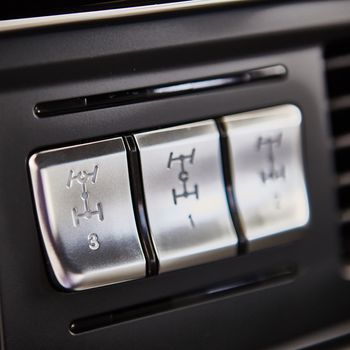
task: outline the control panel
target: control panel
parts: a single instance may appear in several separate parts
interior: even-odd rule
[[[56,281],[65,289],[80,290],[146,277],[150,256],[143,243],[146,234],[157,261],[156,274],[236,256],[240,251],[248,252],[291,240],[295,235],[294,229],[306,225],[309,220],[309,206],[304,173],[302,151],[302,113],[295,105],[282,105],[193,123],[129,135],[137,146],[139,166],[135,169],[128,159],[126,139],[121,137],[40,152],[31,156],[29,164],[38,219],[44,246]],[[135,198],[130,177],[136,172],[143,192],[140,198]],[[135,208],[135,203],[141,203],[144,209],[147,231],[142,233],[143,225],[137,225],[139,212]]]

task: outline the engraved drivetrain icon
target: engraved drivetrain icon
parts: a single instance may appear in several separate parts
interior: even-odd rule
[[[282,133],[278,133],[275,137],[259,137],[257,143],[257,150],[260,151],[264,148],[266,148],[269,167],[268,171],[262,171],[259,173],[264,184],[268,180],[276,180],[280,178],[285,178],[285,165],[277,166],[276,161],[275,148],[282,148]]]
[[[177,193],[176,189],[172,189],[173,200],[175,205],[177,205],[177,200],[182,197],[187,198],[193,194],[197,199],[199,198],[198,189],[198,185],[196,184],[194,185],[193,190],[188,190],[187,182],[189,179],[189,174],[185,167],[185,161],[187,161],[191,164],[195,163],[194,162],[195,149],[194,147],[189,155],[180,154],[178,157],[174,157],[173,152],[170,153],[167,167],[170,169],[173,162],[179,162],[180,166],[180,171],[178,175],[178,178],[182,184],[183,188],[181,193]]]
[[[80,197],[83,202],[83,211],[79,213],[77,208],[72,208],[72,213],[73,223],[75,227],[79,226],[81,218],[90,219],[96,215],[100,221],[104,221],[102,203],[98,202],[96,205],[96,210],[91,209],[89,199],[88,183],[95,184],[97,180],[98,166],[96,165],[92,171],[88,172],[84,170],[79,171],[76,175],[73,170],[70,170],[67,183],[67,189],[71,188],[74,182],[76,182],[81,185],[81,193]]]

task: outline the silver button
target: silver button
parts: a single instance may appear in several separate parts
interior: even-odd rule
[[[29,162],[39,223],[49,259],[56,278],[62,286],[69,289],[80,290],[138,278],[145,276],[145,258],[141,247],[135,222],[130,191],[126,152],[122,139],[117,138],[106,141],[90,143],[82,145],[41,152],[32,156]]]
[[[302,116],[300,111],[295,105],[283,105],[224,117],[223,121],[227,130],[234,193],[238,208],[238,212],[245,236],[248,242],[248,249],[253,250],[284,240],[288,237],[279,233],[305,225],[309,219],[309,206],[304,177],[301,143],[301,126]]]
[[[146,204],[151,234],[159,261],[160,273],[236,255],[237,237],[231,219],[227,203],[223,179],[219,135],[214,121],[205,121],[166,129],[142,133],[135,135],[140,152],[143,179]]]

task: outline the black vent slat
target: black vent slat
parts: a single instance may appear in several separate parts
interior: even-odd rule
[[[343,228],[344,230],[345,226],[348,231],[350,236],[350,209],[349,209],[341,212],[340,215],[341,223],[343,224]],[[350,250],[350,247],[348,247],[349,248]]]
[[[325,52],[328,94],[329,98],[330,106],[332,130],[334,139],[335,165],[337,173],[338,187],[338,198],[340,226],[342,241],[342,251],[344,263],[350,265],[350,40],[346,41],[329,44],[326,48]]]
[[[345,208],[345,209],[350,207],[350,186],[343,186],[341,187],[340,187],[338,192],[339,204],[340,208]]]
[[[342,235],[343,241],[343,251],[344,257],[346,261],[347,265],[350,265],[350,222],[344,222],[341,226]]]
[[[342,174],[347,172],[350,171],[350,148],[348,147],[343,147],[345,148],[340,148],[336,150],[335,155],[335,161],[336,169],[339,175],[343,175]]]
[[[350,186],[350,171],[348,172],[346,172],[338,176],[338,186],[341,187]]]
[[[326,63],[327,70],[329,73],[333,70],[337,70],[345,68],[345,69],[350,67],[350,54],[343,54],[345,55],[336,56],[328,59]]]
[[[342,149],[349,148],[350,146],[350,133],[340,136],[336,137],[334,142],[336,150],[337,149]]]
[[[350,94],[348,95],[344,95],[330,99],[330,106],[332,111],[337,111],[341,110],[350,109]],[[350,86],[346,88],[349,89],[350,87]],[[350,82],[350,78],[349,76],[349,80]]]

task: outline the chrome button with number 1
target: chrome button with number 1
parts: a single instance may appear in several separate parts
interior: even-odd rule
[[[151,234],[159,262],[160,272],[169,271],[236,255],[237,237],[231,220],[226,197],[222,169],[219,133],[213,120],[201,122],[137,134],[135,136],[140,152],[142,171],[146,204]]]

